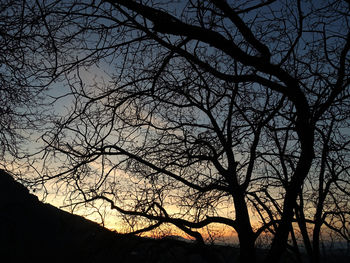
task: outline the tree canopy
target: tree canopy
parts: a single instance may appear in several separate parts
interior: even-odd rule
[[[68,99],[67,109],[48,119],[50,127],[42,136],[43,142],[40,181],[55,181],[66,189],[73,204],[105,202],[127,219],[143,222],[133,233],[148,231],[165,224],[171,224],[203,243],[203,238],[198,230],[215,223],[227,225],[238,233],[241,262],[254,262],[257,239],[268,234],[272,236],[265,262],[278,262],[288,247],[298,255],[301,239],[311,263],[320,261],[320,240],[326,232],[350,241],[349,172],[349,89],[350,39],[349,2],[344,0],[314,1],[229,1],[221,0],[199,1],[155,1],[110,0],[106,1],[23,1],[21,8],[24,35],[31,35],[32,29],[36,40],[41,39],[44,45],[35,50],[35,44],[27,43],[37,69],[35,77],[43,76],[58,89],[60,85],[68,92],[57,100]],[[24,19],[31,14],[37,14],[35,22]],[[19,46],[25,43],[26,37],[19,37]]]

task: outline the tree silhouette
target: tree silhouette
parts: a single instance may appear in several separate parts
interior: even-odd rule
[[[57,69],[57,63],[55,63],[55,55],[52,51],[54,48],[49,46],[54,42],[49,37],[48,30],[42,24],[40,17],[33,8],[33,4],[25,1],[19,1],[5,0],[0,3],[0,83],[0,154],[1,166],[9,163],[13,157],[23,157],[25,152],[23,145],[30,140],[30,136],[33,131],[38,131],[42,124],[42,120],[46,118],[43,110],[45,102],[43,100],[48,86],[56,78],[55,73]]]
[[[54,120],[55,127],[44,135],[45,148],[44,171],[41,180],[57,180],[65,186],[74,204],[103,201],[129,219],[139,218],[144,223],[138,233],[170,223],[203,243],[203,238],[197,230],[214,223],[224,224],[238,232],[241,262],[256,262],[255,245],[257,238],[267,231],[273,236],[265,262],[278,262],[290,244],[297,250],[295,231],[300,231],[311,262],[318,262],[320,253],[319,244],[322,226],[349,239],[349,208],[345,201],[349,198],[348,170],[349,118],[349,60],[350,38],[348,1],[247,1],[148,1],[112,0],[79,2],[71,1],[37,1],[33,4],[40,14],[40,23],[49,37],[47,51],[54,59],[54,67],[70,90],[68,94],[73,102],[63,117]],[[314,237],[310,239],[308,228],[311,224]],[[254,214],[258,222],[252,222]],[[289,244],[289,235],[294,241]]]

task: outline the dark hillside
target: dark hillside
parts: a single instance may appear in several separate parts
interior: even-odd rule
[[[8,174],[0,169],[0,251],[2,258],[7,258],[5,262],[39,262],[43,261],[52,262],[158,262],[227,262],[234,259],[232,248],[228,249],[224,247],[203,250],[193,244],[170,239],[162,240],[157,240],[128,236],[119,235],[102,227],[101,226],[82,217],[70,214],[51,205],[42,203],[23,186],[17,182]]]
[[[94,223],[79,216],[73,215],[48,204],[42,203],[22,185],[14,181],[10,175],[1,170],[0,171],[0,239],[2,255],[7,255],[15,262],[25,259],[39,259],[44,258],[50,261],[59,261],[66,258],[78,258],[87,262],[94,262],[95,256],[103,256],[116,255],[123,256],[122,253],[116,253],[113,248],[113,244],[118,241],[116,234]]]

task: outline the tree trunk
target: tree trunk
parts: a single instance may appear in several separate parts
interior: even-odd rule
[[[313,254],[312,263],[316,263],[320,262],[320,243],[319,241],[320,229],[319,225],[315,225],[313,236]]]
[[[296,205],[296,210],[295,208],[296,213],[296,217],[301,234],[302,235],[304,244],[306,251],[308,257],[310,262],[313,262],[312,257],[313,259],[313,250],[309,236],[309,234],[307,228],[305,216],[303,209],[304,209],[303,200],[302,194],[300,194],[300,206]]]
[[[301,154],[300,161],[296,170],[289,185],[286,190],[282,216],[270,249],[268,254],[264,261],[267,263],[278,263],[282,255],[286,250],[288,239],[289,232],[292,226],[291,225],[294,213],[293,212],[297,198],[298,193],[300,193],[302,184],[304,180],[307,175],[312,163],[313,155],[311,154]]]
[[[250,219],[247,207],[243,193],[239,193],[234,195],[234,200],[236,215],[237,230],[240,247],[239,262],[252,262],[252,263],[256,262],[255,238],[250,221]]]
[[[314,156],[314,127],[309,123],[310,113],[308,103],[304,95],[297,94],[298,99],[293,101],[297,107],[298,117],[296,123],[296,129],[300,142],[301,152],[296,169],[286,189],[285,197],[283,205],[283,209],[282,216],[270,249],[265,261],[267,263],[278,263],[280,260],[282,255],[286,250],[288,240],[288,236],[291,229],[295,206],[298,194],[301,192],[304,181],[310,170]]]
[[[254,240],[251,235],[247,235],[243,233],[242,234],[238,234],[238,236],[240,244],[240,249],[239,262],[242,263],[247,262],[251,263],[255,263],[256,261],[256,255],[255,244]]]
[[[291,220],[293,216],[293,208],[294,204],[293,200],[295,200],[293,193],[289,195],[287,192],[285,199],[283,213],[281,221],[279,224],[276,234],[274,238],[270,249],[266,258],[264,262],[269,263],[277,263],[279,262],[282,255],[285,251],[286,250],[289,232],[291,228]]]

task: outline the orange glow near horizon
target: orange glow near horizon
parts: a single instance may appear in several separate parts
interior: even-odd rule
[[[215,243],[228,244],[230,245],[238,243],[237,233],[230,227],[222,224],[212,224],[208,226],[201,229],[191,229],[200,233],[205,241],[209,243]],[[140,236],[154,238],[163,238],[169,236],[180,237],[188,240],[192,240],[194,238],[187,234],[183,231],[175,226],[170,224],[162,224],[159,228],[140,234]],[[128,225],[120,219],[116,211],[112,210],[107,206],[103,208],[105,212],[104,227],[112,231],[119,233],[126,233],[131,230]],[[86,208],[84,209],[80,208],[73,213],[84,217],[89,220],[93,221],[101,225],[101,218],[99,214],[91,208]],[[46,202],[59,208],[64,201],[64,196],[60,196],[54,195],[47,198]],[[60,208],[68,212],[73,212],[68,207],[64,208]],[[140,229],[145,226],[139,226]]]

